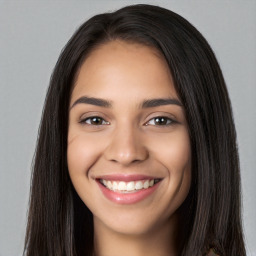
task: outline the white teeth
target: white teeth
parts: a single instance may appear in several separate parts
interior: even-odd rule
[[[118,190],[126,190],[126,183],[124,182],[119,182],[118,186]]]
[[[142,189],[146,189],[153,186],[155,184],[155,180],[153,178],[152,180],[134,181],[127,182],[121,181],[117,181],[101,180],[101,183],[106,187],[111,190],[117,191],[121,193],[134,192],[135,192]]]
[[[148,180],[144,182],[144,187],[143,185],[144,189],[147,189],[149,186],[149,181]]]
[[[143,188],[143,183],[141,181],[137,181],[139,182],[136,182],[135,187],[136,190],[139,190]]]
[[[115,190],[119,189],[118,188],[118,184],[115,180],[113,183],[112,189]]]
[[[103,184],[106,186],[110,189],[112,189],[112,185],[111,181],[107,181],[107,184],[105,185],[103,180]]]
[[[127,191],[131,191],[135,189],[135,184],[132,180],[132,182],[128,182],[126,187]]]

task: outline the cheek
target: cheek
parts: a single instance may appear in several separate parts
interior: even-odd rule
[[[168,134],[164,134],[162,138],[152,137],[151,140],[151,147],[156,159],[162,163],[166,167],[170,173],[177,172],[181,172],[184,170],[190,170],[191,157],[190,140],[188,133],[185,127],[180,129],[173,133]]]
[[[175,204],[177,209],[180,204],[184,201],[189,191],[191,183],[191,156],[190,139],[187,131],[184,127],[184,129],[180,129],[176,132],[165,135],[165,138],[160,140],[158,138],[158,143],[155,142],[154,152],[155,158],[159,162],[165,167],[166,173],[168,177],[168,187],[166,192],[170,197],[170,205],[174,206]]]
[[[176,186],[177,191],[181,191],[181,194],[187,194],[190,187],[191,179],[191,155],[190,140],[187,132],[180,132],[172,139],[167,151],[169,156],[165,155],[164,163],[169,171],[170,184],[174,187]]]
[[[89,151],[86,151],[84,146],[82,140],[79,139],[79,137],[77,137],[73,139],[71,143],[68,144],[67,154],[68,168],[71,175],[77,173],[78,175],[78,173],[82,174],[86,170],[85,166],[86,168],[85,164],[88,163],[89,155]]]
[[[84,175],[88,176],[88,171],[89,173],[90,168],[94,163],[96,161],[100,151],[101,151],[100,145],[99,145],[86,136],[82,134],[77,134],[74,136],[70,135],[71,139],[69,139],[67,151],[67,156],[68,166],[69,172],[72,179],[72,175]]]
[[[98,159],[102,151],[102,145],[93,139],[91,138],[94,136],[86,136],[80,132],[76,132],[74,136],[71,132],[69,135],[67,151],[67,155],[68,169],[71,180],[76,191],[84,203],[88,206],[92,204],[91,199],[93,196],[94,192],[91,188],[91,184],[92,180],[90,178],[90,172],[91,168],[95,163]]]

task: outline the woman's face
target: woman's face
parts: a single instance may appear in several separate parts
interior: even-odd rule
[[[77,193],[93,214],[95,228],[109,230],[125,234],[136,235],[151,232],[160,227],[171,225],[171,218],[187,196],[190,187],[191,175],[191,158],[189,134],[183,107],[175,90],[171,74],[165,61],[156,50],[139,44],[125,42],[116,40],[100,46],[89,55],[79,70],[78,77],[71,97],[69,119],[68,144],[68,167],[70,176]]]

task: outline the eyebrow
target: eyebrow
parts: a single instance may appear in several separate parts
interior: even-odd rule
[[[103,99],[91,97],[83,96],[81,97],[74,102],[70,108],[71,109],[76,105],[81,103],[86,104],[94,105],[96,106],[110,108],[112,106],[111,102]]]
[[[142,105],[141,103],[141,108],[148,108],[160,106],[167,105],[177,105],[182,107],[183,106],[179,100],[174,98],[166,98],[164,99],[161,98],[157,99],[152,99],[143,101]]]
[[[177,99],[173,98],[160,98],[158,99],[154,99],[144,100],[141,105],[140,103],[140,108],[148,108],[161,106],[166,105],[177,105],[182,107],[183,106],[181,102]],[[112,107],[112,102],[104,99],[96,98],[92,97],[82,96],[74,102],[70,108],[70,111],[75,105],[80,104],[88,104],[101,107],[110,108]]]

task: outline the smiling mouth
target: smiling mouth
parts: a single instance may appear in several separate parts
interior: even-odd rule
[[[114,181],[102,179],[99,179],[99,181],[103,186],[112,191],[124,194],[128,193],[132,193],[139,192],[139,191],[147,189],[154,186],[156,184],[162,180],[160,179],[155,179],[139,180],[126,182],[124,181]]]

